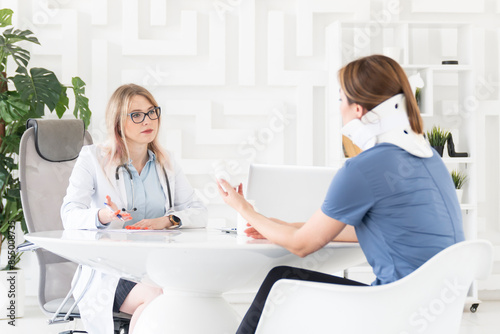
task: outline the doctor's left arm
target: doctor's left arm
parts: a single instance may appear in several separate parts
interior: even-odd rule
[[[105,228],[106,226],[99,223],[97,216],[99,208],[91,205],[93,197],[95,193],[96,176],[95,167],[88,151],[84,147],[76,162],[69,180],[69,184],[61,208],[61,218],[65,229],[86,229]]]
[[[182,170],[178,164],[175,164],[175,186],[174,205],[174,215],[181,219],[182,228],[199,228],[206,227],[208,218],[208,214],[207,209],[201,200],[197,196]]]

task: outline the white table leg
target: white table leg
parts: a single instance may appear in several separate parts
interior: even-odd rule
[[[138,321],[134,330],[134,334],[158,334],[162,333],[177,334],[234,334],[239,324],[239,318],[236,312],[220,294],[203,294],[165,291],[164,294],[158,297],[145,308]]]

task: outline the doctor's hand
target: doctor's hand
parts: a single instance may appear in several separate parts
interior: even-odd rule
[[[110,196],[106,196],[106,200],[104,203],[104,207],[98,211],[98,217],[99,221],[103,224],[107,224],[112,221],[120,219],[120,220],[125,221],[131,220],[132,218],[129,213],[123,212],[120,210],[114,202],[112,202]]]
[[[139,229],[160,230],[169,227],[170,227],[171,224],[169,219],[168,216],[163,216],[165,217],[160,217],[152,219],[143,219],[140,221],[132,225],[125,227],[128,229]]]

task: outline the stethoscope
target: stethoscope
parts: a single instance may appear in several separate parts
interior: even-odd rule
[[[115,171],[115,178],[118,182],[119,178],[119,170],[120,168],[124,168],[128,174],[130,178],[130,182],[132,190],[132,208],[131,210],[124,208],[120,209],[124,212],[130,212],[137,211],[137,208],[135,206],[135,192],[133,178],[132,173],[127,164],[118,165]],[[172,212],[173,210],[173,206],[172,201],[169,181],[168,176],[164,168],[162,168],[164,172],[166,181],[168,196],[169,203],[169,207],[168,212]]]

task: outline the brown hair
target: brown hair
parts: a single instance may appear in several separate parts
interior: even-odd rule
[[[154,106],[158,106],[157,102],[148,90],[141,86],[133,84],[126,84],[117,88],[110,98],[108,102],[105,115],[109,142],[109,162],[114,162],[118,164],[123,164],[128,162],[130,158],[129,152],[124,132],[124,126],[129,112],[131,101],[134,96],[140,95],[144,97]],[[148,149],[152,151],[156,156],[158,162],[163,166],[169,166],[168,157],[158,142],[158,135],[152,142],[148,144]],[[158,120],[158,129],[160,126],[161,116]]]
[[[406,74],[399,64],[391,58],[381,55],[371,55],[351,62],[339,70],[338,76],[339,76],[340,85],[346,96],[349,104],[355,103],[360,105],[369,111],[381,103],[395,95],[403,93],[406,99],[407,114],[412,130],[416,133],[423,134],[423,123],[418,106],[410,85]]]

